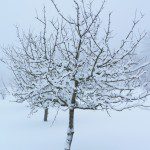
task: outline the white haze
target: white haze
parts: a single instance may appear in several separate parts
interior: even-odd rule
[[[112,112],[110,118],[105,112],[83,112],[81,113],[77,112],[75,117],[76,121],[75,130],[76,132],[73,143],[73,150],[113,150],[150,150],[150,145],[149,141],[150,137],[150,111],[136,109],[132,111],[118,112]],[[0,149],[5,150],[34,150],[32,149],[41,150],[59,150],[63,148],[66,135],[67,123],[67,112],[60,115],[52,128],[50,128],[50,121],[47,125],[42,122],[42,113],[37,114],[35,117],[27,118],[29,112],[24,105],[13,104],[6,102],[0,102],[0,130],[2,131],[0,134]],[[26,31],[30,28],[34,30],[38,29],[38,24],[35,19],[36,9],[40,14],[44,4],[48,11],[48,16],[56,16],[56,13],[49,0],[6,0],[1,2],[0,7],[0,17],[1,21],[0,26],[0,45],[17,44],[15,25],[18,25]],[[106,8],[106,11],[113,11],[113,17],[112,22],[115,32],[120,38],[127,31],[128,31],[136,10],[139,12],[141,11],[145,16],[139,27],[146,30],[148,33],[150,30],[150,0],[108,0]],[[72,14],[72,4],[70,0],[57,0],[58,4],[67,15]],[[10,72],[3,63],[0,63],[0,78],[7,82],[11,76]],[[150,44],[149,36],[144,40],[139,50],[144,51],[144,55],[150,55],[149,48]],[[2,87],[2,82],[0,82],[0,87]],[[9,101],[13,98],[9,97]],[[0,54],[2,56],[1,51]]]

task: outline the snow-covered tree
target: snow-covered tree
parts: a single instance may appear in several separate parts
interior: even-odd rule
[[[6,90],[2,89],[0,91],[1,98],[4,100],[5,99],[7,94],[6,95]]]
[[[145,36],[145,31],[136,35],[136,26],[143,17],[141,14],[140,18],[135,17],[131,29],[127,34],[123,40],[117,41],[121,43],[117,48],[111,43],[115,37],[113,36],[111,26],[111,12],[108,16],[108,20],[107,25],[102,23],[102,13],[105,5],[105,1],[103,1],[101,6],[97,11],[93,9],[93,3],[86,4],[83,0],[80,1],[74,0],[76,16],[72,17],[65,17],[58,8],[55,2],[52,0],[51,1],[59,15],[57,19],[53,19],[50,23],[53,30],[49,31],[47,27],[48,22],[46,17],[45,8],[44,11],[44,16],[42,19],[37,17],[38,21],[43,24],[43,31],[38,34],[34,34],[32,32],[20,34],[18,30],[18,37],[20,41],[20,46],[6,49],[4,50],[8,58],[7,62],[14,74],[15,85],[14,92],[18,102],[27,101],[30,105],[32,110],[36,110],[40,107],[47,109],[51,107],[56,107],[60,108],[64,107],[68,109],[69,113],[69,123],[66,142],[65,150],[70,150],[74,132],[74,113],[76,109],[85,110],[104,110],[108,112],[111,110],[120,111],[137,107],[144,107],[144,103],[149,93],[146,89],[147,83],[141,83],[141,77],[146,73],[144,68],[148,65],[148,63],[142,64],[136,59],[134,59],[138,45]]]

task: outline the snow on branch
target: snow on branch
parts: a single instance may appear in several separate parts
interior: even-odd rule
[[[83,0],[79,2],[74,0],[76,15],[75,17],[69,19],[64,16],[55,3],[54,0],[50,0],[61,18],[47,22],[45,6],[43,12],[44,14],[43,19],[36,17],[39,22],[43,24],[43,30],[38,35],[31,32],[27,33],[21,33],[17,27],[18,38],[20,43],[20,47],[15,47],[4,49],[4,51],[8,59],[7,63],[10,67],[14,74],[15,87],[14,91],[15,95],[19,101],[28,101],[32,108],[43,107],[65,107],[69,109],[74,109],[107,110],[111,109],[116,110],[122,110],[142,106],[149,93],[143,85],[147,85],[146,83],[142,83],[141,77],[146,73],[145,69],[149,63],[141,64],[135,57],[137,48],[141,41],[146,36],[145,32],[135,35],[135,28],[144,16],[142,14],[139,18],[135,17],[131,29],[126,35],[124,39],[120,41],[120,46],[113,48],[110,41],[114,38],[112,34],[111,23],[112,12],[108,14],[108,19],[107,26],[103,27],[102,24],[102,18],[101,16],[105,6],[105,1],[102,2],[101,6],[97,12],[93,12],[93,3],[85,4]],[[50,33],[47,27],[49,24],[53,29]]]

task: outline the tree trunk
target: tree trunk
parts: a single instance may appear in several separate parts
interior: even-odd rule
[[[48,108],[45,108],[44,113],[44,121],[46,122],[48,119]]]
[[[71,146],[74,133],[74,109],[69,109],[69,127],[68,128],[66,141],[65,150],[71,150]]]
[[[75,82],[75,86],[72,97],[71,101],[71,105],[69,107],[69,124],[68,128],[66,141],[65,150],[71,150],[71,146],[73,138],[74,132],[74,114],[75,108],[74,108],[76,100],[77,92],[78,81],[76,79]]]

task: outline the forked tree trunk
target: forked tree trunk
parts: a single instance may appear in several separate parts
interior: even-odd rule
[[[48,108],[45,108],[44,113],[44,121],[46,122],[48,119]]]
[[[74,109],[70,109],[69,112],[69,127],[68,128],[66,141],[65,150],[71,150],[71,146],[74,133]]]

